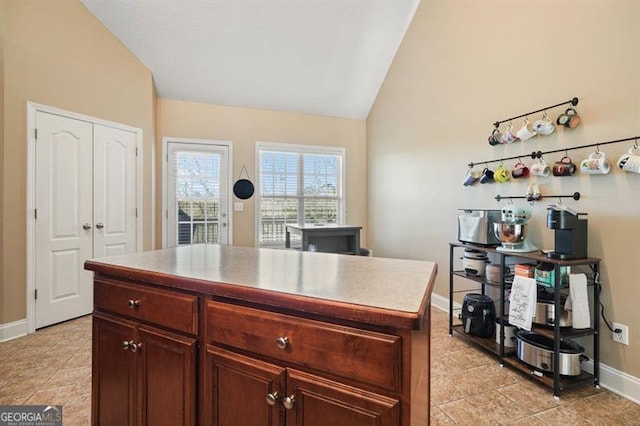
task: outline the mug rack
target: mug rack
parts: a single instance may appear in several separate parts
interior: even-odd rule
[[[575,97],[570,100],[558,104],[549,106],[538,110],[523,114],[503,120],[497,121],[493,124],[495,128],[499,128],[500,124],[511,121],[516,119],[525,117],[554,108],[560,106],[568,104],[575,106],[578,104],[579,98]]]
[[[598,146],[631,141],[635,141],[634,148],[638,148],[638,139],[640,139],[640,135],[626,138],[608,141],[577,146],[561,149],[545,151],[535,151],[530,154],[531,159],[540,159],[545,154],[549,154],[563,152],[566,154],[566,151],[582,149],[590,147],[600,148]],[[473,168],[477,164],[486,164],[498,162],[503,162],[508,160],[521,159],[522,155],[514,156],[478,162],[472,162],[468,164],[469,168]]]
[[[546,195],[543,197],[548,198],[556,198],[560,199],[565,198],[572,198],[577,201],[581,198],[581,194],[578,192],[573,193],[575,194],[567,195]],[[498,194],[498,195],[495,196],[496,201],[500,201],[504,199],[510,199],[508,200],[519,199],[524,199],[528,198],[525,196],[502,196]]]

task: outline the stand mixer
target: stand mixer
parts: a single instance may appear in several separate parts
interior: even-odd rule
[[[526,240],[527,232],[527,224],[531,217],[532,213],[528,208],[510,205],[501,209],[501,222],[493,224],[495,235],[502,245],[496,249],[499,251],[508,252],[518,252],[523,253],[536,251],[539,249]]]

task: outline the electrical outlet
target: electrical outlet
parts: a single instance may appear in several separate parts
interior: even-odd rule
[[[615,330],[619,329],[622,331],[619,333],[613,332],[613,341],[616,342],[626,345],[630,344],[629,343],[628,332],[628,326],[613,322],[612,327]]]

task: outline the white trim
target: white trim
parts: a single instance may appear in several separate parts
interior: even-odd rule
[[[15,321],[10,323],[0,324],[0,343],[4,342],[27,335],[27,319],[21,319],[23,320]]]
[[[161,209],[162,241],[162,249],[167,247],[168,222],[167,213],[167,164],[168,146],[169,142],[195,144],[225,146],[228,150],[227,166],[228,174],[228,186],[227,190],[228,198],[227,202],[228,204],[228,245],[233,245],[233,201],[232,197],[233,175],[233,142],[224,140],[199,139],[171,137],[162,137],[162,159],[161,163],[162,175],[162,205]]]
[[[259,155],[261,150],[288,153],[292,152],[299,153],[308,153],[334,155],[338,155],[342,157],[341,172],[342,176],[340,191],[342,202],[342,210],[340,213],[340,222],[346,221],[347,208],[346,185],[346,147],[339,147],[316,145],[310,145],[260,141],[256,141],[254,154],[255,160],[254,168],[255,172],[255,187],[260,189],[260,162]],[[256,191],[256,200],[254,208],[254,246],[259,247],[260,219],[260,206],[261,196],[259,191]]]
[[[630,375],[600,362],[600,376],[599,381],[601,386],[619,395],[636,403],[640,404],[640,379]],[[431,302],[432,307],[438,308],[446,313],[449,313],[449,299],[438,294],[432,293]],[[582,363],[582,369],[588,373],[593,374],[593,360]],[[462,305],[454,301],[454,309],[460,309]]]
[[[35,186],[36,182],[35,167],[36,139],[35,141],[36,115],[38,111],[114,128],[130,132],[136,134],[136,147],[138,154],[136,158],[136,200],[138,212],[136,223],[136,251],[143,251],[143,171],[143,129],[57,108],[32,102],[27,102],[27,221],[27,240],[26,301],[27,313],[26,324],[28,333],[35,332],[36,322],[35,316],[36,312],[36,302],[33,296],[35,291],[35,250],[36,244],[34,211],[35,207]]]

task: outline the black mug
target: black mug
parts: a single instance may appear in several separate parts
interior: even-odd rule
[[[574,128],[578,126],[581,121],[580,117],[575,109],[570,107],[571,108],[566,109],[565,113],[559,115],[556,121],[557,124],[570,128]]]
[[[554,176],[573,176],[576,172],[576,165],[572,161],[570,157],[564,156],[561,160],[555,163],[552,170]]]
[[[482,175],[480,178],[480,183],[483,184],[490,183],[494,182],[494,173],[493,171],[488,169],[489,168],[485,168],[482,173]]]

